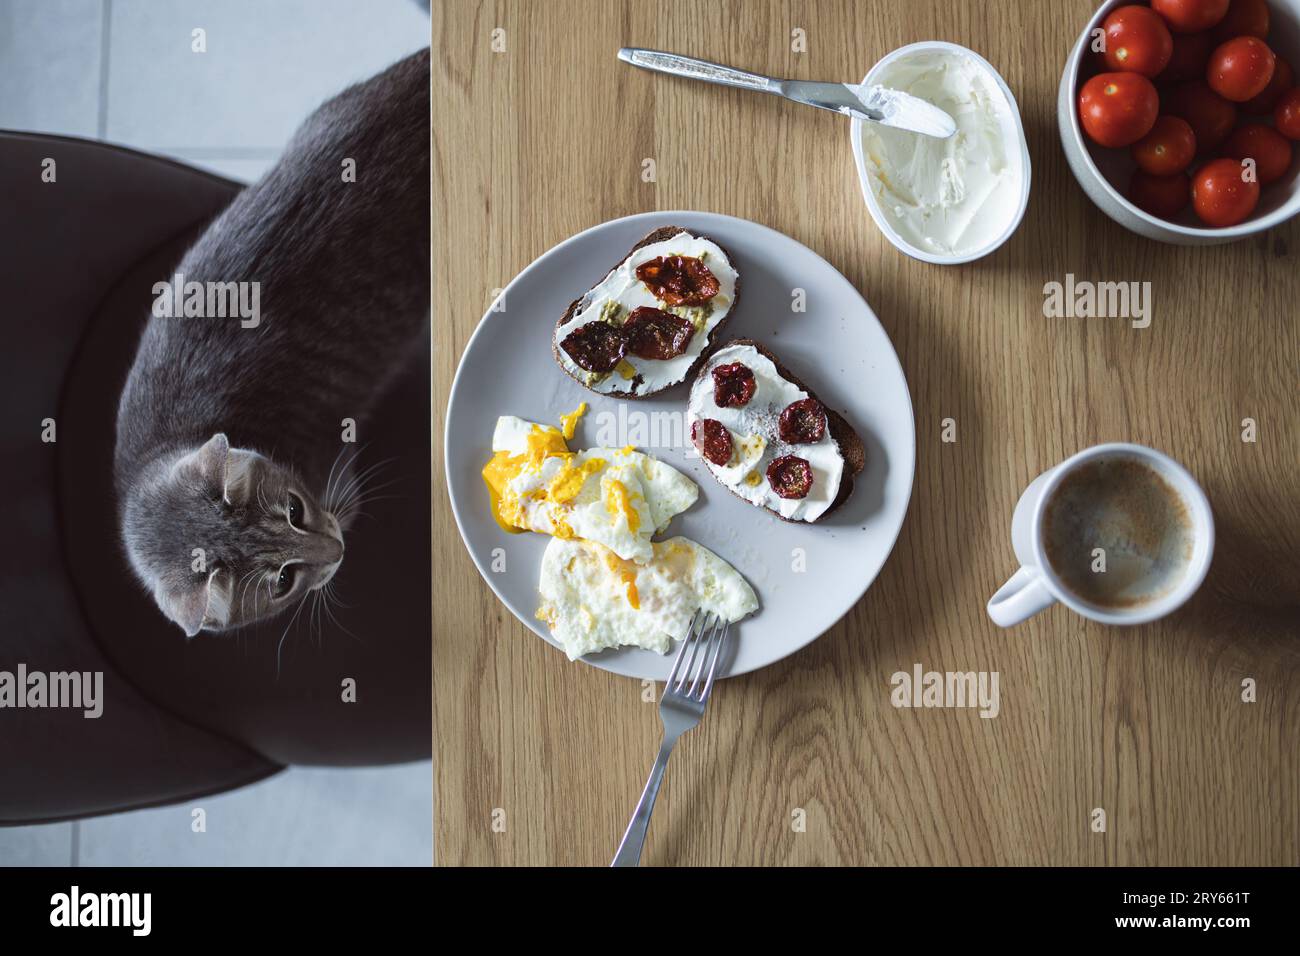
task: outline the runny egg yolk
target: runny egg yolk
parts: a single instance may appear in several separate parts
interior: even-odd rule
[[[583,402],[572,412],[561,416],[562,432],[564,439],[568,440],[573,439],[578,421],[584,416],[588,409],[587,402]]]
[[[633,609],[639,610],[639,595],[636,584],[637,568],[633,562],[621,559],[614,552],[606,550],[604,554],[606,564],[609,570],[625,584],[627,601]]]
[[[498,525],[508,532],[517,533],[524,531],[521,503],[506,493],[508,484],[526,469],[539,470],[543,461],[548,457],[563,456],[568,458],[572,455],[561,432],[557,429],[535,425],[526,437],[526,447],[523,454],[513,456],[506,450],[496,452],[483,468],[482,475],[489,491],[491,512]]]
[[[589,476],[603,470],[607,464],[606,460],[593,457],[575,468],[571,461],[566,461],[561,469],[551,480],[547,489],[548,498],[557,503],[565,503],[577,496]]]
[[[620,513],[626,518],[629,531],[634,534],[638,531],[640,519],[639,514],[632,503],[630,494],[626,486],[620,481],[610,478],[604,483],[605,491],[605,502],[606,510],[611,517],[616,519]]]

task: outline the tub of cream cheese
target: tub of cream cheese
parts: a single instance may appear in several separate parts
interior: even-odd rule
[[[983,57],[959,45],[939,41],[910,44],[887,55],[868,72],[862,84],[902,90],[929,102],[951,115],[958,131],[947,140],[939,139],[859,120],[851,124],[852,145],[866,203],[878,227],[893,244],[908,255],[935,264],[967,263],[991,252],[1007,240],[1021,222],[1027,205],[1031,175],[1030,160],[1021,118],[1014,97],[997,71]]]

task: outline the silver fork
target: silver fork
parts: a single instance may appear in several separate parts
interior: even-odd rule
[[[725,651],[729,630],[729,621],[700,610],[693,616],[687,636],[682,643],[667,681],[659,710],[664,729],[661,746],[640,799],[611,866],[618,867],[638,865],[651,816],[669,756],[679,737],[699,723],[712,688],[717,667]]]

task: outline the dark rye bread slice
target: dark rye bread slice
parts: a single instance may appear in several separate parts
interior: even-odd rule
[[[849,497],[853,490],[856,476],[862,472],[866,463],[866,448],[859,435],[842,415],[822,402],[813,389],[789,370],[771,350],[753,339],[739,338],[718,345],[707,353],[697,372],[691,387],[693,392],[696,384],[703,380],[707,364],[715,353],[734,346],[750,346],[772,362],[780,376],[821,403],[826,412],[828,430],[845,463],[837,496],[828,508],[813,522],[788,518],[763,505],[753,505],[785,521],[800,524],[817,523],[836,511]],[[734,489],[719,480],[719,484],[746,503],[753,504],[737,494]]]
[[[557,330],[570,322],[577,313],[589,293],[626,259],[643,247],[669,239],[683,232],[694,238],[710,241],[719,247],[737,274],[732,300],[727,313],[708,335],[699,357],[689,368],[681,381],[688,381],[694,378],[710,350],[710,346],[735,313],[739,301],[741,289],[741,278],[733,257],[728,249],[711,237],[695,233],[681,226],[664,226],[656,229],[643,238],[612,266],[588,292],[571,303],[557,323]],[[674,383],[653,391],[631,390],[627,391],[609,390],[595,393],[616,398],[641,399],[654,395],[680,383]],[[570,372],[561,358],[559,343],[562,336],[557,334],[552,337],[553,355],[560,369],[588,390],[597,391]],[[628,382],[633,386],[642,379],[638,376]]]

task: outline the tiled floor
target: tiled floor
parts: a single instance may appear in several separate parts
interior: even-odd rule
[[[65,823],[30,827],[0,828],[0,866],[260,866],[267,865],[340,866],[369,865],[428,866],[432,860],[432,769],[428,762],[391,767],[346,769],[292,768],[258,784],[189,803]],[[202,809],[205,831],[194,832],[195,809]]]
[[[272,165],[297,125],[323,100],[429,42],[428,2],[401,0],[0,0],[0,128],[48,132],[102,139],[169,156],[244,181],[253,181]],[[0,865],[390,865],[427,865],[431,862],[432,774],[428,762],[398,767],[347,770],[294,768],[249,788],[186,805],[38,827],[0,828]],[[191,832],[193,806],[206,810],[207,833]],[[207,52],[194,52],[197,29],[202,29]]]
[[[98,138],[166,155],[249,182],[270,166],[297,125],[324,99],[429,43],[427,5],[415,0],[139,0],[3,0],[0,13],[0,128],[35,130]],[[203,52],[196,52],[196,31],[202,31]]]

